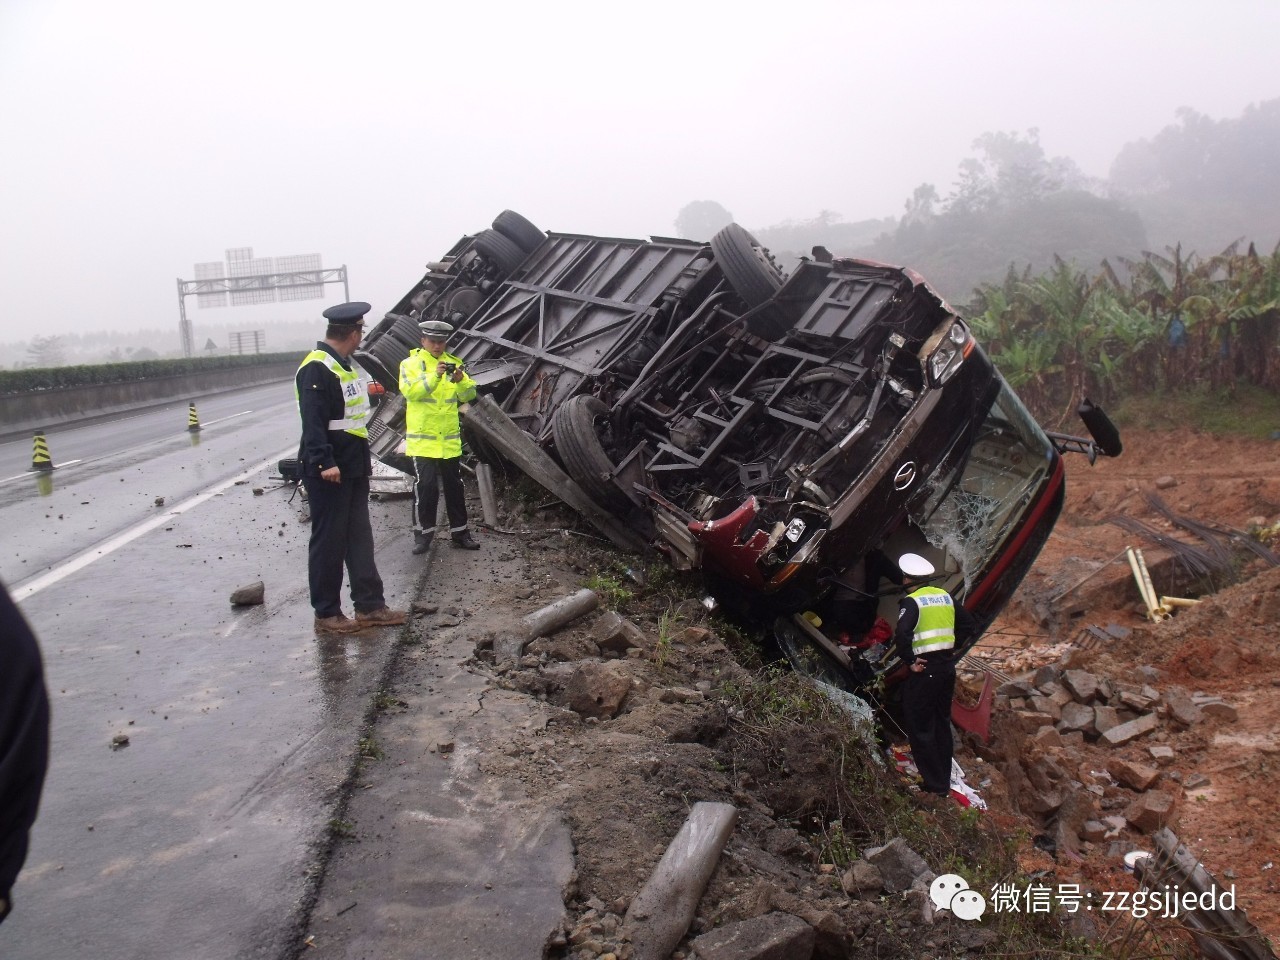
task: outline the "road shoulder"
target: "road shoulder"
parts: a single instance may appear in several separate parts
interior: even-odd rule
[[[564,925],[564,892],[573,871],[572,841],[559,812],[529,799],[516,781],[493,779],[477,763],[489,745],[516,732],[542,728],[555,708],[496,686],[483,672],[472,669],[474,648],[482,636],[513,627],[523,611],[510,608],[511,585],[529,581],[529,563],[507,536],[481,535],[484,548],[476,553],[452,550],[439,540],[425,559],[429,569],[420,606],[430,611],[411,621],[402,636],[392,680],[376,699],[376,716],[361,744],[361,768],[352,793],[335,826],[335,844],[307,933],[308,956],[389,958],[405,956],[541,958],[545,941]]]

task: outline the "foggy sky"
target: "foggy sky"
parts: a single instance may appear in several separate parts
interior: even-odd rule
[[[927,180],[945,196],[973,140],[984,131],[1037,129],[1048,156],[1069,155],[1090,175],[1104,176],[1123,143],[1156,134],[1185,105],[1219,120],[1280,93],[1273,47],[1280,30],[1280,4],[1272,2],[939,2],[755,3],[365,2],[0,0],[0,290],[0,342],[78,330],[178,328],[175,278],[194,279],[194,262],[220,260],[228,247],[252,246],[257,257],[321,252],[325,266],[348,265],[353,296],[386,311],[460,235],[480,230],[508,206],[546,229],[620,236],[671,234],[676,213],[690,200],[717,200],[750,228],[835,210],[848,220],[899,215],[913,187]],[[306,318],[342,296],[333,285],[322,301],[212,311],[186,301],[199,346],[202,325]]]

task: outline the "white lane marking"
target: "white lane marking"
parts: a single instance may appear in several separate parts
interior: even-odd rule
[[[188,511],[275,463],[298,448],[293,445],[236,476],[221,482],[175,506],[170,510],[134,526],[11,591],[13,601],[19,602],[73,574],[160,526],[169,522],[172,517]]]
[[[24,473],[0,480],[0,484],[11,482],[25,478],[41,476],[41,471],[30,470]],[[55,467],[61,468],[84,462],[78,459],[59,463]]]
[[[171,404],[164,404],[158,405],[144,413],[139,413],[128,416],[102,420],[86,426],[80,421],[70,421],[54,425],[45,433],[67,433],[80,429],[89,429],[108,426],[155,415],[158,411],[168,412],[172,409],[184,409],[182,402],[175,401]],[[12,440],[6,441],[0,447],[10,444],[24,444],[30,442],[24,437],[16,437]],[[291,404],[290,400],[284,399],[276,402],[272,407]],[[216,420],[208,422],[221,422]],[[256,387],[251,389],[260,389]],[[235,414],[239,416],[244,414]]]
[[[208,426],[223,422],[253,413],[253,410],[248,410],[218,419],[203,422],[203,426]]]
[[[186,432],[145,442],[128,449],[88,459],[79,459],[57,463],[55,466],[60,469],[76,464],[83,464],[96,463],[114,458],[130,455],[154,447],[173,442],[179,436],[186,436]],[[256,412],[253,409],[221,418],[205,422],[204,426],[209,426]],[[1,480],[0,484],[6,483],[33,475],[34,471]],[[285,406],[283,402],[274,406]],[[134,417],[125,419],[138,419]]]

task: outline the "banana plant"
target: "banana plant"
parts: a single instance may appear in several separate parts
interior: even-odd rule
[[[1056,256],[1054,266],[1050,272],[1020,285],[1020,293],[1029,302],[1036,335],[1044,337],[1050,345],[1054,364],[1062,370],[1062,388],[1057,400],[1064,405],[1056,421],[1060,424],[1066,420],[1086,395],[1098,393],[1104,371],[1099,359],[1105,335],[1089,305],[1091,296],[1100,283]]]

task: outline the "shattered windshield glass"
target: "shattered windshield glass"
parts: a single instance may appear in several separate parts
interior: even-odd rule
[[[931,545],[943,549],[964,575],[964,596],[972,589],[974,577],[983,571],[1002,539],[1010,533],[1047,477],[1051,462],[1051,449],[1029,413],[1008,386],[1003,384],[997,399],[976,430],[970,451],[957,467],[930,478],[934,493],[912,517]]]

